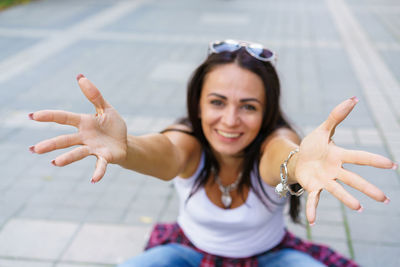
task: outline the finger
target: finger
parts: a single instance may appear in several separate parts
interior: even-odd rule
[[[308,194],[307,202],[306,203],[306,216],[308,221],[311,226],[315,224],[316,216],[316,211],[319,201],[321,190],[322,189],[314,191],[313,191]]]
[[[73,149],[73,150],[59,156],[54,160],[52,162],[53,165],[58,166],[65,166],[69,164],[80,160],[90,155],[90,152],[88,147],[86,146],[80,146],[80,147]]]
[[[345,163],[373,166],[373,167],[389,169],[392,168],[396,168],[397,165],[391,160],[381,155],[376,154],[364,151],[342,149],[342,162]]]
[[[82,91],[88,100],[95,106],[97,114],[101,115],[102,113],[103,115],[104,111],[109,105],[104,99],[100,92],[94,84],[84,76],[80,73],[77,77],[78,83]]]
[[[383,192],[379,188],[372,184],[367,181],[357,174],[347,170],[343,169],[339,173],[338,177],[341,181],[350,186],[365,194],[373,199],[377,201],[384,202],[387,198]]]
[[[358,200],[345,190],[342,185],[335,181],[331,181],[325,186],[326,190],[351,209],[356,210],[361,210],[361,206]]]
[[[101,156],[97,156],[96,168],[93,175],[91,182],[94,183],[95,183],[101,180],[105,173],[107,165],[107,161],[102,157]]]
[[[33,152],[40,154],[45,153],[59,149],[67,148],[72,146],[81,144],[81,140],[79,135],[77,134],[70,134],[66,135],[62,135],[51,139],[45,140],[37,144],[32,148]]]
[[[347,117],[354,107],[358,101],[357,97],[353,97],[351,98],[346,100],[341,103],[334,108],[331,112],[326,120],[321,125],[323,129],[330,131],[334,131],[335,127],[339,124]]]
[[[73,126],[78,127],[80,122],[80,115],[75,113],[65,111],[57,110],[41,110],[43,111],[39,111],[29,114],[30,118],[36,121],[45,122],[53,122],[64,125],[69,125]]]

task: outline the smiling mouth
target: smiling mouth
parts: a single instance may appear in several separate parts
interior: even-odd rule
[[[237,138],[242,134],[238,133],[229,133],[218,130],[217,129],[217,133],[222,136],[226,138]]]

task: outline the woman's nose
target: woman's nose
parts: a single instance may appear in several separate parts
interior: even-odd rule
[[[223,118],[223,123],[228,126],[233,127],[231,126],[236,126],[238,123],[239,125],[240,119],[237,113],[237,111],[233,108],[228,108],[224,111]]]

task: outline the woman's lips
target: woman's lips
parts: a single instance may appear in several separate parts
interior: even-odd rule
[[[216,130],[218,134],[222,136],[223,137],[233,139],[237,138],[241,136],[241,133],[231,133],[219,130]]]

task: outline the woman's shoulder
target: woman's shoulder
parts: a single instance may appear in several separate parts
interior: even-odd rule
[[[190,136],[195,137],[194,133],[191,127],[188,125],[181,123],[176,123],[167,127],[159,133],[165,134],[163,133],[174,133],[172,132],[178,133],[182,133]]]
[[[201,159],[202,152],[202,148],[200,143],[194,134],[194,133],[189,125],[179,123],[168,126],[164,130],[159,132],[167,136],[173,144],[177,147],[181,157],[184,163],[183,166],[184,166],[179,176],[182,178],[188,178],[192,176],[196,171]]]
[[[300,138],[298,134],[292,129],[288,127],[284,126],[283,126],[276,129],[270,134],[265,138],[261,145],[261,151],[265,151],[265,150],[268,145],[281,138],[289,139],[296,143],[300,142]]]

